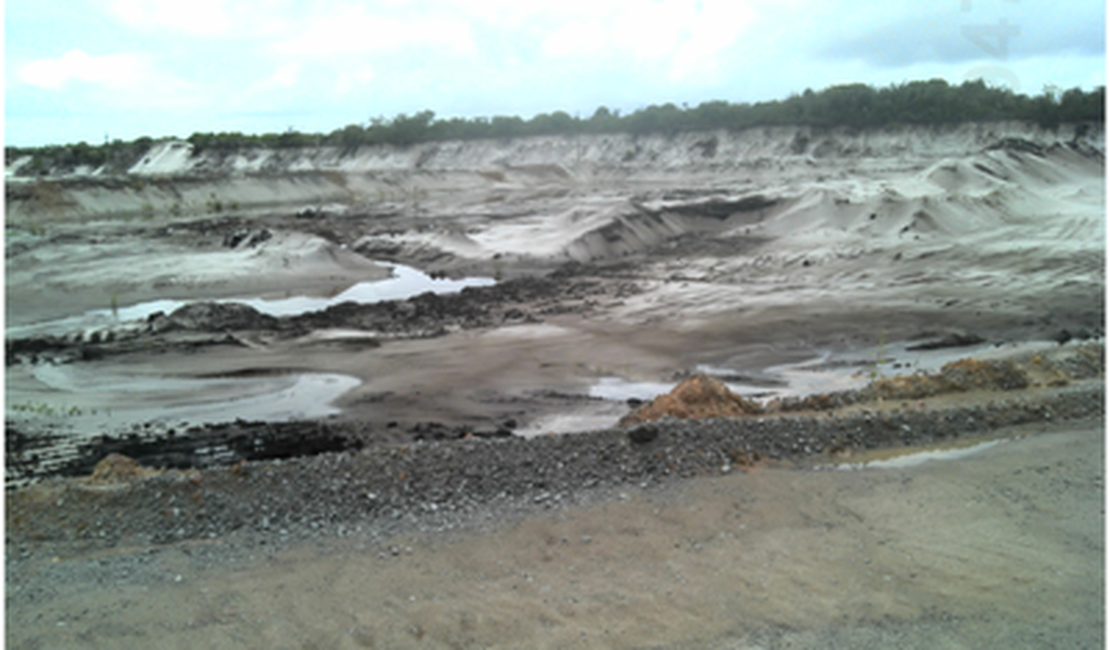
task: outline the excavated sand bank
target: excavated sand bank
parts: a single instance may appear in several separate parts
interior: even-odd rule
[[[341,151],[247,152],[221,158],[165,144],[123,178],[79,177],[8,183],[6,199],[6,443],[9,477],[48,481],[8,493],[8,644],[18,647],[334,646],[339,647],[776,647],[1092,646],[1102,642],[1103,518],[1104,130],[986,124],[861,132],[774,129],[657,137],[540,138]],[[766,405],[777,398],[783,419],[652,423],[648,429],[612,429],[630,407],[704,371]],[[393,264],[492,286],[371,304],[343,303],[313,313],[268,315],[235,300],[327,298],[388,275]],[[1002,440],[965,458],[908,469],[816,472],[811,466],[864,459],[861,449]],[[110,451],[133,454],[150,468],[189,466],[123,484],[48,480],[53,473],[86,474]],[[946,393],[919,376],[970,355],[943,380],[1015,378],[1003,359],[1019,355],[1028,381]],[[128,309],[166,300],[165,313],[130,321]],[[877,403],[843,397],[874,377]]]

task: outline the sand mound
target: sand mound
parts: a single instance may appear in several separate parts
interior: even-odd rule
[[[110,484],[123,482],[156,474],[157,470],[152,470],[141,467],[136,461],[129,457],[118,453],[111,453],[97,463],[88,482],[95,484]]]
[[[565,250],[566,257],[582,262],[620,257],[641,252],[664,241],[681,236],[692,230],[682,219],[667,215],[633,213],[618,216],[605,220],[598,226],[582,234],[566,245]]]
[[[666,416],[684,419],[703,419],[719,417],[741,417],[760,413],[763,409],[755,402],[742,398],[731,391],[721,382],[703,373],[699,373],[679,384],[670,393],[657,397],[653,401],[621,419],[619,424],[623,426],[658,420]]]
[[[887,399],[912,399],[950,393],[977,390],[1017,390],[1027,388],[1031,383],[1028,373],[1011,359],[985,361],[968,358],[951,362],[943,366],[939,373],[927,375],[923,374],[905,375],[879,379],[873,382],[868,389],[877,397]]]
[[[271,329],[277,326],[277,320],[271,316],[262,314],[252,307],[238,303],[222,303],[206,301],[188,304],[175,310],[168,316],[161,314],[154,315],[150,321],[157,332],[178,329],[197,331],[246,330],[263,329]]]

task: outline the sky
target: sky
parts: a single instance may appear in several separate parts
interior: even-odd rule
[[[156,137],[185,137],[194,132],[328,132],[375,118],[433,110],[438,118],[516,115],[526,118],[559,110],[587,118],[601,105],[627,113],[651,104],[697,105],[705,101],[758,102],[846,83],[866,83],[879,87],[938,77],[956,84],[975,77],[1028,94],[1041,94],[1047,87],[1091,89],[1105,84],[1105,4],[1100,0],[903,0],[898,2],[813,0],[180,0],[7,0],[4,4],[4,138],[9,147]]]

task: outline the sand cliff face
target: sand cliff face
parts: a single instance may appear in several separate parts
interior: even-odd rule
[[[446,195],[491,205],[511,200],[519,193],[580,193],[588,187],[657,184],[755,190],[772,176],[779,181],[848,178],[853,175],[918,171],[940,161],[957,160],[1008,147],[1036,155],[1064,146],[1088,156],[1105,153],[1103,125],[1066,125],[1053,132],[1022,123],[1009,122],[937,127],[899,127],[867,131],[782,127],[659,135],[610,134],[438,142],[402,147],[381,145],[350,151],[329,147],[288,150],[252,149],[229,153],[198,151],[182,140],[158,143],[123,177],[111,177],[90,169],[68,170],[66,175],[34,179],[17,177],[22,161],[14,161],[8,170],[7,206],[9,222],[130,215],[145,218],[292,209],[333,204],[391,211],[408,210],[433,216]],[[939,184],[961,182],[944,171],[932,179]]]
[[[366,172],[405,172],[515,169],[556,178],[586,177],[604,168],[642,171],[687,168],[721,170],[737,167],[795,163],[818,164],[822,161],[867,158],[925,159],[972,154],[1009,138],[1019,138],[1042,148],[1059,142],[1078,141],[1104,149],[1104,133],[1100,126],[1089,129],[1078,139],[1074,127],[1063,126],[1056,131],[1042,130],[1020,122],[927,127],[908,126],[873,130],[817,129],[810,127],[773,127],[749,129],[737,132],[716,131],[658,135],[609,134],[434,142],[409,146],[379,145],[348,151],[333,147],[292,150],[253,149],[227,155],[209,150],[193,156],[192,146],[182,141],[157,144],[129,173],[139,175],[290,173],[311,171]]]
[[[9,182],[5,191],[9,237],[9,299],[21,306],[23,269],[28,271],[28,305],[47,285],[77,290],[88,285],[89,272],[39,264],[25,253],[56,237],[53,230],[80,222],[107,222],[176,239],[184,232],[246,227],[257,217],[279,231],[303,231],[324,258],[341,260],[344,273],[368,259],[399,262],[435,272],[488,276],[537,273],[570,262],[633,263],[642,290],[608,309],[614,319],[635,323],[670,321],[682,332],[717,325],[710,321],[743,311],[746,323],[769,311],[787,309],[818,314],[886,305],[898,313],[944,310],[1008,324],[1034,321],[1084,303],[1083,322],[1100,320],[1104,279],[1105,134],[1102,125],[1065,125],[1055,131],[1011,122],[870,130],[773,128],[647,136],[600,135],[429,143],[409,147],[377,146],[346,152],[331,148],[194,153],[187,142],[158,143],[126,176],[81,175]],[[198,250],[194,242],[183,248],[153,251],[124,270],[193,268]],[[289,275],[304,275],[283,236],[246,253],[248,261],[277,260]],[[155,279],[179,291],[230,266],[226,260],[188,276]],[[98,240],[95,248],[68,252],[60,259],[106,254],[110,242]]]

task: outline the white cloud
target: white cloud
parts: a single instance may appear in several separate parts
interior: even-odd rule
[[[173,0],[111,0],[110,11],[125,24],[139,29],[153,27],[166,28],[198,35],[214,35],[228,32],[231,27],[231,19],[227,10],[227,0],[191,0],[184,2]]]
[[[538,22],[552,27],[568,21],[588,22],[599,16],[613,13],[614,2],[607,0],[532,0],[528,3],[517,0],[441,0],[437,5],[457,15],[467,16],[494,25],[520,27],[527,23]],[[629,0],[616,0],[617,11],[634,10],[639,3],[634,1],[630,5]]]
[[[367,66],[355,70],[341,73],[338,78],[335,87],[336,92],[341,95],[345,95],[357,90],[364,89],[372,82],[376,75],[373,69]]]
[[[133,87],[152,77],[154,71],[145,55],[130,53],[92,56],[81,50],[72,50],[57,58],[33,60],[21,66],[18,73],[19,79],[25,83],[42,88],[58,90],[73,81],[101,85],[115,89]]]
[[[581,2],[577,12],[573,6],[544,7],[550,14],[534,17],[535,23],[551,30],[541,44],[541,52],[547,56],[560,57],[578,57],[604,55],[618,57],[631,57],[638,60],[648,60],[660,57],[675,50],[693,7],[684,8],[671,3],[638,3],[632,8],[624,2],[602,3]]]
[[[541,44],[540,51],[545,56],[555,58],[605,58],[611,60],[630,60],[636,63],[659,66],[667,73],[670,81],[700,80],[716,76],[721,58],[727,49],[735,45],[740,35],[751,28],[757,17],[753,8],[730,1],[710,1],[697,5],[685,2],[636,2],[618,0],[607,3],[581,2],[582,13],[564,14],[565,6],[545,8],[551,12],[548,22],[553,28]]]
[[[301,68],[300,64],[293,63],[281,67],[273,73],[270,79],[272,83],[286,88],[294,86],[299,79]]]
[[[750,28],[757,20],[757,14],[749,8],[733,2],[716,2],[709,4],[691,21],[689,37],[679,46],[671,65],[670,77],[672,81],[698,80],[702,82],[716,82],[728,50],[734,46],[742,33]]]
[[[304,66],[298,62],[280,64],[267,75],[260,69],[253,81],[240,80],[238,84],[226,82],[219,86],[209,85],[205,86],[204,91],[210,98],[219,97],[218,101],[225,107],[233,110],[244,111],[257,110],[261,107],[288,104],[302,92],[305,83],[311,83],[312,74],[306,75]]]
[[[444,18],[431,14],[416,14],[404,16],[366,14],[361,7],[347,6],[324,15],[315,15],[307,18],[306,26],[271,46],[274,51],[287,55],[322,57],[390,52],[412,48],[431,48],[447,51],[456,55],[473,52],[475,48],[467,23],[451,17]]]
[[[262,2],[251,0],[109,0],[108,10],[125,25],[140,30],[160,29],[203,37],[255,37],[273,34],[291,27],[293,16],[289,4],[283,0],[269,0]]]
[[[639,60],[648,60],[661,58],[672,54],[688,30],[691,22],[695,16],[696,8],[688,4],[670,2],[666,3],[645,3],[634,9],[630,8],[614,17],[614,26],[613,41],[617,47],[632,54]]]
[[[122,53],[94,56],[80,50],[72,50],[59,57],[34,60],[16,67],[16,76],[23,84],[53,91],[69,98],[68,102],[90,106],[113,106],[122,111],[134,109],[193,110],[210,107],[211,103],[205,87],[156,69],[150,56],[142,53]]]
[[[555,57],[578,56],[591,56],[604,51],[610,40],[608,31],[600,25],[585,23],[573,23],[561,26],[541,43],[541,50],[545,55]]]
[[[443,116],[593,110],[599,103],[629,111],[645,103],[766,100],[811,87],[858,81],[881,85],[940,75],[959,82],[967,71],[979,74],[983,63],[998,64],[992,78],[1017,77],[1023,91],[1037,92],[1044,83],[1097,85],[1106,83],[1104,47],[1084,56],[1104,34],[1088,21],[1040,3],[976,2],[974,13],[961,13],[956,0],[947,10],[921,0],[904,3],[853,3],[801,0],[250,0],[86,0],[59,11],[50,3],[21,2],[19,12],[9,10],[8,115],[39,120],[45,111],[102,116],[87,122],[95,137],[102,123],[114,133],[132,129],[138,115],[158,129],[257,130],[298,118],[325,130],[372,113],[393,114],[431,108]],[[957,65],[918,59],[907,67],[880,66],[874,56],[830,56],[829,49],[846,42],[858,48],[868,34],[889,34],[888,25],[903,25],[914,43],[929,40],[924,19],[939,15],[951,24],[940,31],[961,39],[959,27],[1005,18],[1022,29],[1009,62],[965,61]],[[874,45],[887,60],[902,50],[881,40]],[[1060,34],[1098,37],[1073,38],[1062,46]]]

